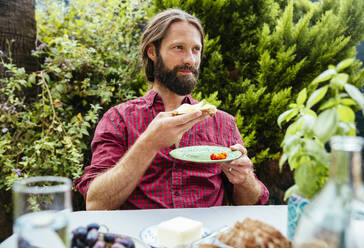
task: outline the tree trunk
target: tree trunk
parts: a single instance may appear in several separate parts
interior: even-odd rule
[[[31,56],[31,51],[35,49],[36,45],[36,31],[35,8],[35,0],[0,0],[0,49],[3,53],[2,58],[9,56],[9,50],[10,50],[13,63],[19,67],[23,67],[28,71],[35,71],[37,68],[37,63],[35,58]],[[0,75],[4,74],[4,69],[0,64]],[[9,42],[11,44],[9,49]]]

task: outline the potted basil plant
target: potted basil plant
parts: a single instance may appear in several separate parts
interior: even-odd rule
[[[279,162],[280,168],[287,162],[293,172],[295,184],[288,189],[285,193],[284,201],[289,198],[288,205],[288,237],[292,239],[298,219],[303,208],[316,193],[322,189],[328,177],[328,168],[330,164],[330,153],[327,148],[326,144],[332,136],[339,135],[343,135],[356,136],[355,112],[359,110],[364,110],[364,98],[361,92],[353,83],[359,84],[357,75],[363,75],[363,71],[350,74],[346,73],[356,60],[354,59],[347,59],[342,61],[336,66],[330,65],[328,69],[323,72],[310,83],[309,87],[311,94],[308,94],[308,89],[304,88],[298,95],[295,103],[289,105],[290,109],[282,113],[278,118],[278,125],[282,128],[282,123],[289,123],[282,144],[283,152]]]

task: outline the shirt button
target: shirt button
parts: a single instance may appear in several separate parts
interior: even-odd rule
[[[174,194],[175,196],[179,196],[180,195],[178,191],[175,191]]]

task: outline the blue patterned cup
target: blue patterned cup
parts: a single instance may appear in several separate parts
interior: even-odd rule
[[[287,232],[287,237],[292,240],[294,236],[296,228],[297,225],[300,218],[305,207],[310,201],[307,199],[303,197],[296,195],[291,195],[288,201],[288,218],[287,225],[288,223]]]

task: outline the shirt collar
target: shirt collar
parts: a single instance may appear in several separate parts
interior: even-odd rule
[[[158,93],[152,89],[148,91],[143,97],[149,107],[154,105],[154,104],[158,102],[162,103],[162,100]],[[198,102],[194,99],[193,99],[191,95],[186,95],[182,102],[183,105],[183,103],[194,104]]]

